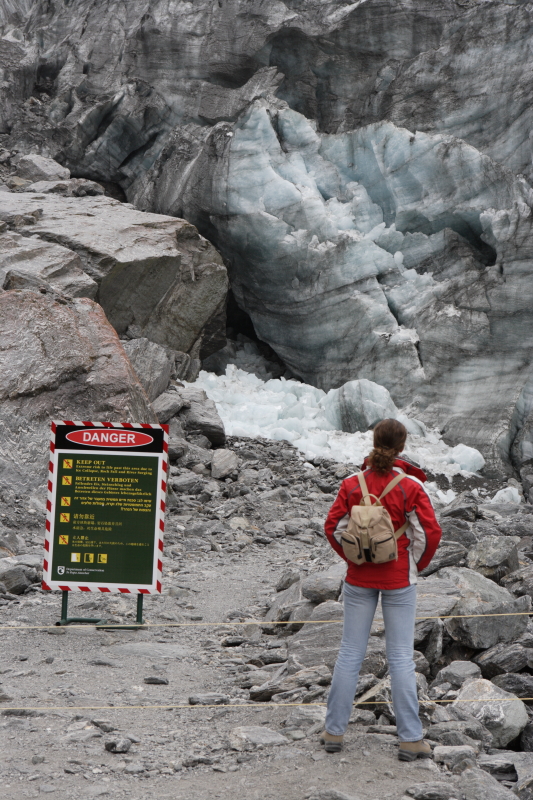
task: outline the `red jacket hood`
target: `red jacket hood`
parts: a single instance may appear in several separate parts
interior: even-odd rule
[[[408,462],[401,459],[396,459],[393,466],[399,467],[401,469],[407,474],[412,476],[416,478],[422,482],[426,482],[427,478],[426,474],[419,468]],[[371,468],[368,462],[368,457],[365,457],[363,464],[363,469]]]

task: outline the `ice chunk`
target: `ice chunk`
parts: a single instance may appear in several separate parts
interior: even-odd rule
[[[498,491],[494,496],[491,501],[491,503],[512,503],[519,504],[521,501],[521,497],[516,487],[510,486],[505,488]]]
[[[473,473],[477,472],[482,469],[485,464],[485,460],[480,452],[473,448],[463,444],[459,444],[452,449],[451,454],[454,461],[460,465],[463,470]]]
[[[330,390],[323,402],[326,418],[337,428],[346,432],[353,433],[359,431],[366,431],[383,419],[397,417],[398,410],[386,388],[366,379],[362,379],[348,382],[338,389]]]

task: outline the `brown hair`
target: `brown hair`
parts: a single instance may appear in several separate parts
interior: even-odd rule
[[[379,422],[374,429],[374,448],[371,452],[368,458],[368,462],[372,469],[379,473],[384,474],[388,473],[391,469],[398,454],[403,450],[407,435],[407,430],[403,424],[394,419],[386,419]]]

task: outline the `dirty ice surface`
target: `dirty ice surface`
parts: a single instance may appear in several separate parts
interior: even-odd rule
[[[320,456],[346,463],[360,464],[372,448],[372,431],[348,433],[336,429],[331,420],[331,403],[334,390],[328,393],[309,385],[283,378],[264,381],[232,364],[227,366],[225,376],[202,371],[195,383],[196,387],[204,389],[216,405],[228,435],[290,441],[308,460]],[[425,469],[451,477],[461,473],[465,474],[481,469],[485,461],[479,452],[462,444],[452,448],[443,442],[438,432],[427,430],[424,436],[409,435],[405,452]],[[451,502],[455,495],[452,490],[440,492],[435,485],[434,493],[441,502]]]

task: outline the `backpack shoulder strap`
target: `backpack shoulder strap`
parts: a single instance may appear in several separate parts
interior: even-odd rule
[[[357,476],[362,493],[362,500],[364,505],[371,505],[370,493],[369,493],[365,477],[364,476],[364,472],[361,471]]]
[[[394,488],[399,484],[402,479],[406,477],[406,473],[402,472],[394,477],[385,488],[380,496],[380,500]],[[399,539],[406,531],[410,524],[408,519],[400,528],[394,531],[394,535],[396,539]]]
[[[403,471],[394,477],[387,485],[384,489],[379,498],[380,500],[384,497],[394,488],[399,484],[402,479],[406,477],[406,475]]]

